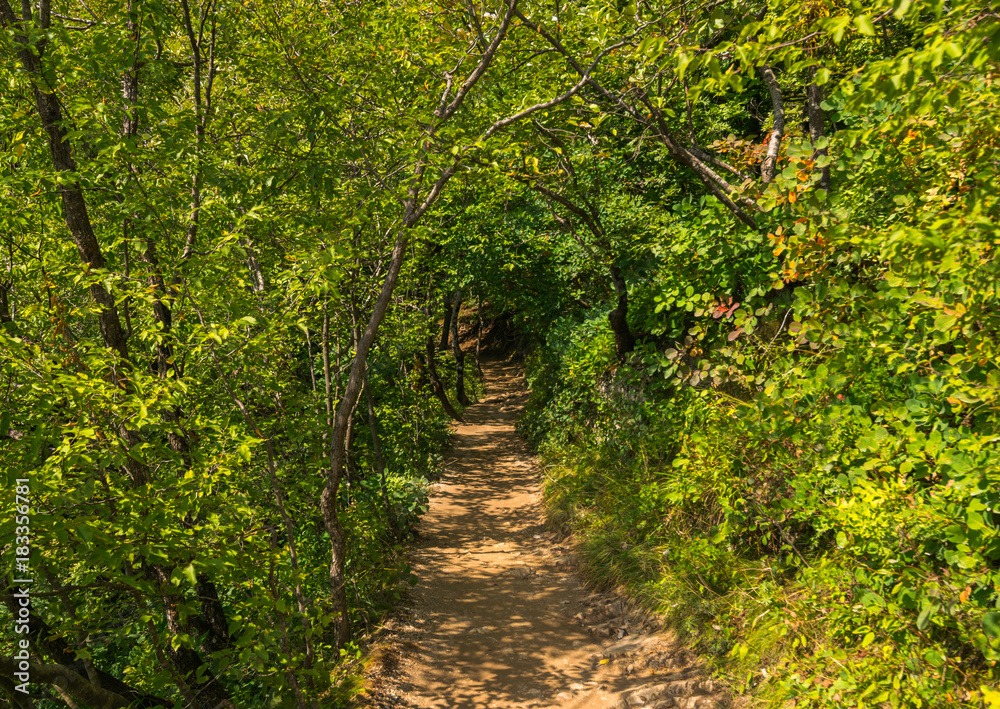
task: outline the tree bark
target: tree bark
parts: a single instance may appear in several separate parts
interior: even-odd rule
[[[327,483],[320,496],[320,508],[331,545],[331,560],[329,574],[333,603],[337,616],[334,621],[337,647],[343,647],[351,638],[352,630],[348,613],[345,578],[346,552],[346,536],[338,514],[338,495],[345,453],[347,428],[350,412],[345,412],[346,420],[343,426],[343,435],[338,446],[334,403],[329,341],[330,336],[328,306],[324,304],[322,336],[321,340],[327,421],[327,430],[335,439],[329,442],[329,452],[330,464]],[[341,410],[345,400],[341,400]]]
[[[425,353],[425,360],[427,372],[430,382],[432,391],[435,396],[440,402],[446,414],[452,419],[456,421],[463,422],[462,418],[454,408],[449,400],[445,389],[441,381],[437,371],[435,360],[436,354],[432,335],[428,335]]]
[[[354,434],[356,419],[356,406],[349,418],[345,439],[345,461],[344,466],[347,473],[347,483],[344,498],[344,504],[345,508],[350,505],[352,488],[358,483],[360,478],[353,452]]]
[[[26,73],[30,76],[36,111],[46,134],[54,170],[68,176],[59,181],[58,189],[63,207],[65,221],[82,261],[91,269],[104,269],[106,262],[94,232],[81,186],[77,180],[69,176],[77,171],[59,100],[55,93],[45,90],[46,83],[42,73],[42,60],[48,43],[44,37],[38,39],[32,46],[24,28],[31,20],[31,5],[26,2],[22,4],[24,11],[22,20],[18,19],[7,0],[0,0],[0,18],[4,26],[14,28],[14,41],[18,56]],[[127,335],[121,324],[113,296],[99,281],[88,286],[91,297],[100,306],[99,325],[104,344],[120,356],[124,367],[128,367]],[[42,12],[39,23],[42,29],[48,29],[48,17]],[[115,373],[116,381],[121,373]]]
[[[814,148],[813,159],[817,159],[821,156],[827,156],[828,152],[826,147],[820,148],[816,147],[819,140],[825,136],[825,130],[826,114],[822,107],[824,96],[823,87],[811,82],[807,88],[807,114],[810,139]],[[820,188],[829,190],[831,180],[830,165],[821,168]]]
[[[57,686],[94,709],[126,709],[133,701],[123,696],[96,686],[86,679],[64,665],[29,662],[29,674],[32,682]],[[11,657],[0,656],[0,675],[12,678],[20,663]]]
[[[772,103],[774,117],[772,129],[769,139],[767,151],[761,163],[761,179],[763,184],[767,185],[773,180],[777,158],[784,133],[785,117],[782,94],[773,70],[767,65],[761,65],[759,71],[768,89]]]
[[[459,312],[463,301],[461,289],[457,289],[453,297],[453,308],[451,320],[451,329],[453,353],[456,365],[456,396],[459,403],[463,406],[468,406],[470,402],[465,391],[465,354],[461,347],[459,337]]]
[[[443,352],[447,350],[449,346],[450,335],[451,331],[451,322],[453,314],[453,298],[451,294],[447,294],[442,297],[442,303],[444,312],[441,339],[439,349]]]
[[[635,337],[631,332],[627,323],[628,301],[628,294],[627,285],[621,274],[621,270],[616,266],[611,266],[610,272],[617,296],[617,307],[609,313],[608,318],[614,335],[616,354],[619,361],[623,361],[629,353],[633,351],[635,344]]]
[[[484,325],[484,321],[482,313],[483,305],[482,295],[480,293],[478,297],[477,315],[478,325],[475,357],[477,370],[481,378],[483,377],[483,373],[481,363],[481,347]]]
[[[9,323],[13,322],[9,305],[9,293],[12,287],[12,283],[7,281],[0,281],[0,324]]]
[[[83,662],[76,660],[76,652],[61,635],[55,633],[46,621],[35,613],[33,608],[29,607],[28,625],[31,630],[28,638],[35,652],[40,656],[44,655],[58,665],[83,677],[80,672],[85,670]],[[99,687],[119,695],[141,707],[148,707],[170,704],[165,700],[142,692],[126,684],[117,678],[95,667]],[[17,613],[13,593],[15,589],[5,582],[0,588],[0,596],[4,596],[4,603],[13,615]],[[1,671],[0,675],[10,676]]]

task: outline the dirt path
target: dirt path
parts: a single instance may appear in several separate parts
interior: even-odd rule
[[[468,408],[455,434],[453,452],[441,481],[434,486],[429,509],[410,560],[419,580],[405,614],[390,623],[375,665],[369,672],[369,704],[374,706],[466,709],[552,707],[571,709],[603,709],[607,707],[715,707],[712,683],[699,680],[698,668],[691,666],[669,635],[651,634],[651,623],[631,613],[618,598],[588,590],[575,571],[572,553],[545,525],[540,499],[540,476],[536,461],[513,428],[527,395],[519,368],[499,362],[483,363],[489,391],[485,400]]]

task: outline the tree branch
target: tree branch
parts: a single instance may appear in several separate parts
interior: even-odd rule
[[[710,163],[735,175],[745,182],[748,181],[754,181],[754,177],[740,170],[734,166],[719,158],[710,154],[701,148],[696,144],[692,144],[687,150],[698,159],[704,162]]]
[[[29,662],[28,673],[32,682],[57,686],[95,709],[125,709],[131,705],[131,700],[119,694],[98,687],[64,665]],[[11,657],[0,656],[0,675],[8,677],[15,676],[15,672],[19,672],[20,662]]]
[[[761,163],[761,176],[763,184],[768,184],[773,180],[777,158],[783,136],[785,123],[785,115],[781,90],[774,73],[770,66],[762,65],[758,70],[770,93],[774,116],[773,125],[766,154]]]

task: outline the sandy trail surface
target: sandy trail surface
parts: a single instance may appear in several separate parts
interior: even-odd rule
[[[596,709],[618,706],[628,707],[717,706],[708,696],[714,687],[698,679],[698,673],[669,635],[650,632],[657,629],[645,618],[629,612],[626,603],[609,594],[593,593],[578,576],[569,543],[544,525],[538,464],[513,427],[528,395],[520,368],[494,360],[483,364],[488,390],[485,400],[468,407],[456,429],[453,448],[443,478],[433,486],[430,508],[420,524],[420,535],[411,554],[411,565],[419,580],[403,613],[389,624],[369,677],[369,706],[471,709],[549,707]],[[636,693],[667,681],[666,689]]]

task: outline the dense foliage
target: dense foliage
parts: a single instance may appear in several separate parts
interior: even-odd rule
[[[335,706],[349,691],[337,674],[357,651],[351,640],[414,579],[398,553],[425,504],[424,480],[436,471],[448,426],[476,392],[457,339],[471,306],[529,346],[533,401],[522,426],[551,462],[548,495],[557,519],[581,530],[596,577],[626,583],[696,636],[737,691],[805,706],[980,706],[997,700],[999,542],[997,220],[1000,25],[994,3],[922,1],[502,2],[105,2],[0,2],[0,315],[3,596],[0,689],[16,707]],[[30,696],[15,689],[17,583],[30,572]],[[30,526],[18,520],[17,480],[29,480]]]
[[[669,116],[691,116],[691,145],[708,144],[743,182],[732,194],[752,196],[753,224],[739,225],[717,197],[692,194],[680,175],[666,176],[635,148],[613,189],[626,191],[634,203],[601,196],[600,216],[606,223],[645,208],[653,213],[628,230],[632,246],[613,250],[629,269],[630,325],[639,342],[625,359],[618,354],[605,316],[610,306],[583,308],[554,320],[530,363],[535,399],[523,426],[550,458],[548,493],[555,518],[581,531],[595,578],[629,585],[712,653],[737,692],[810,706],[994,706],[1000,643],[997,585],[1000,451],[997,434],[997,228],[996,15],[985,7],[898,3],[886,7],[771,6],[766,25],[745,24],[738,38],[702,55],[671,48],[675,68],[687,60],[689,106],[680,92]],[[753,168],[768,144],[768,119],[748,127],[748,108],[762,100],[761,86],[741,66],[765,26],[770,41],[813,35],[811,48],[773,61],[786,115],[802,115],[802,127],[786,125],[773,180],[763,189]],[[822,86],[823,134],[809,136],[809,98]],[[604,115],[603,141],[622,143],[622,125]]]

